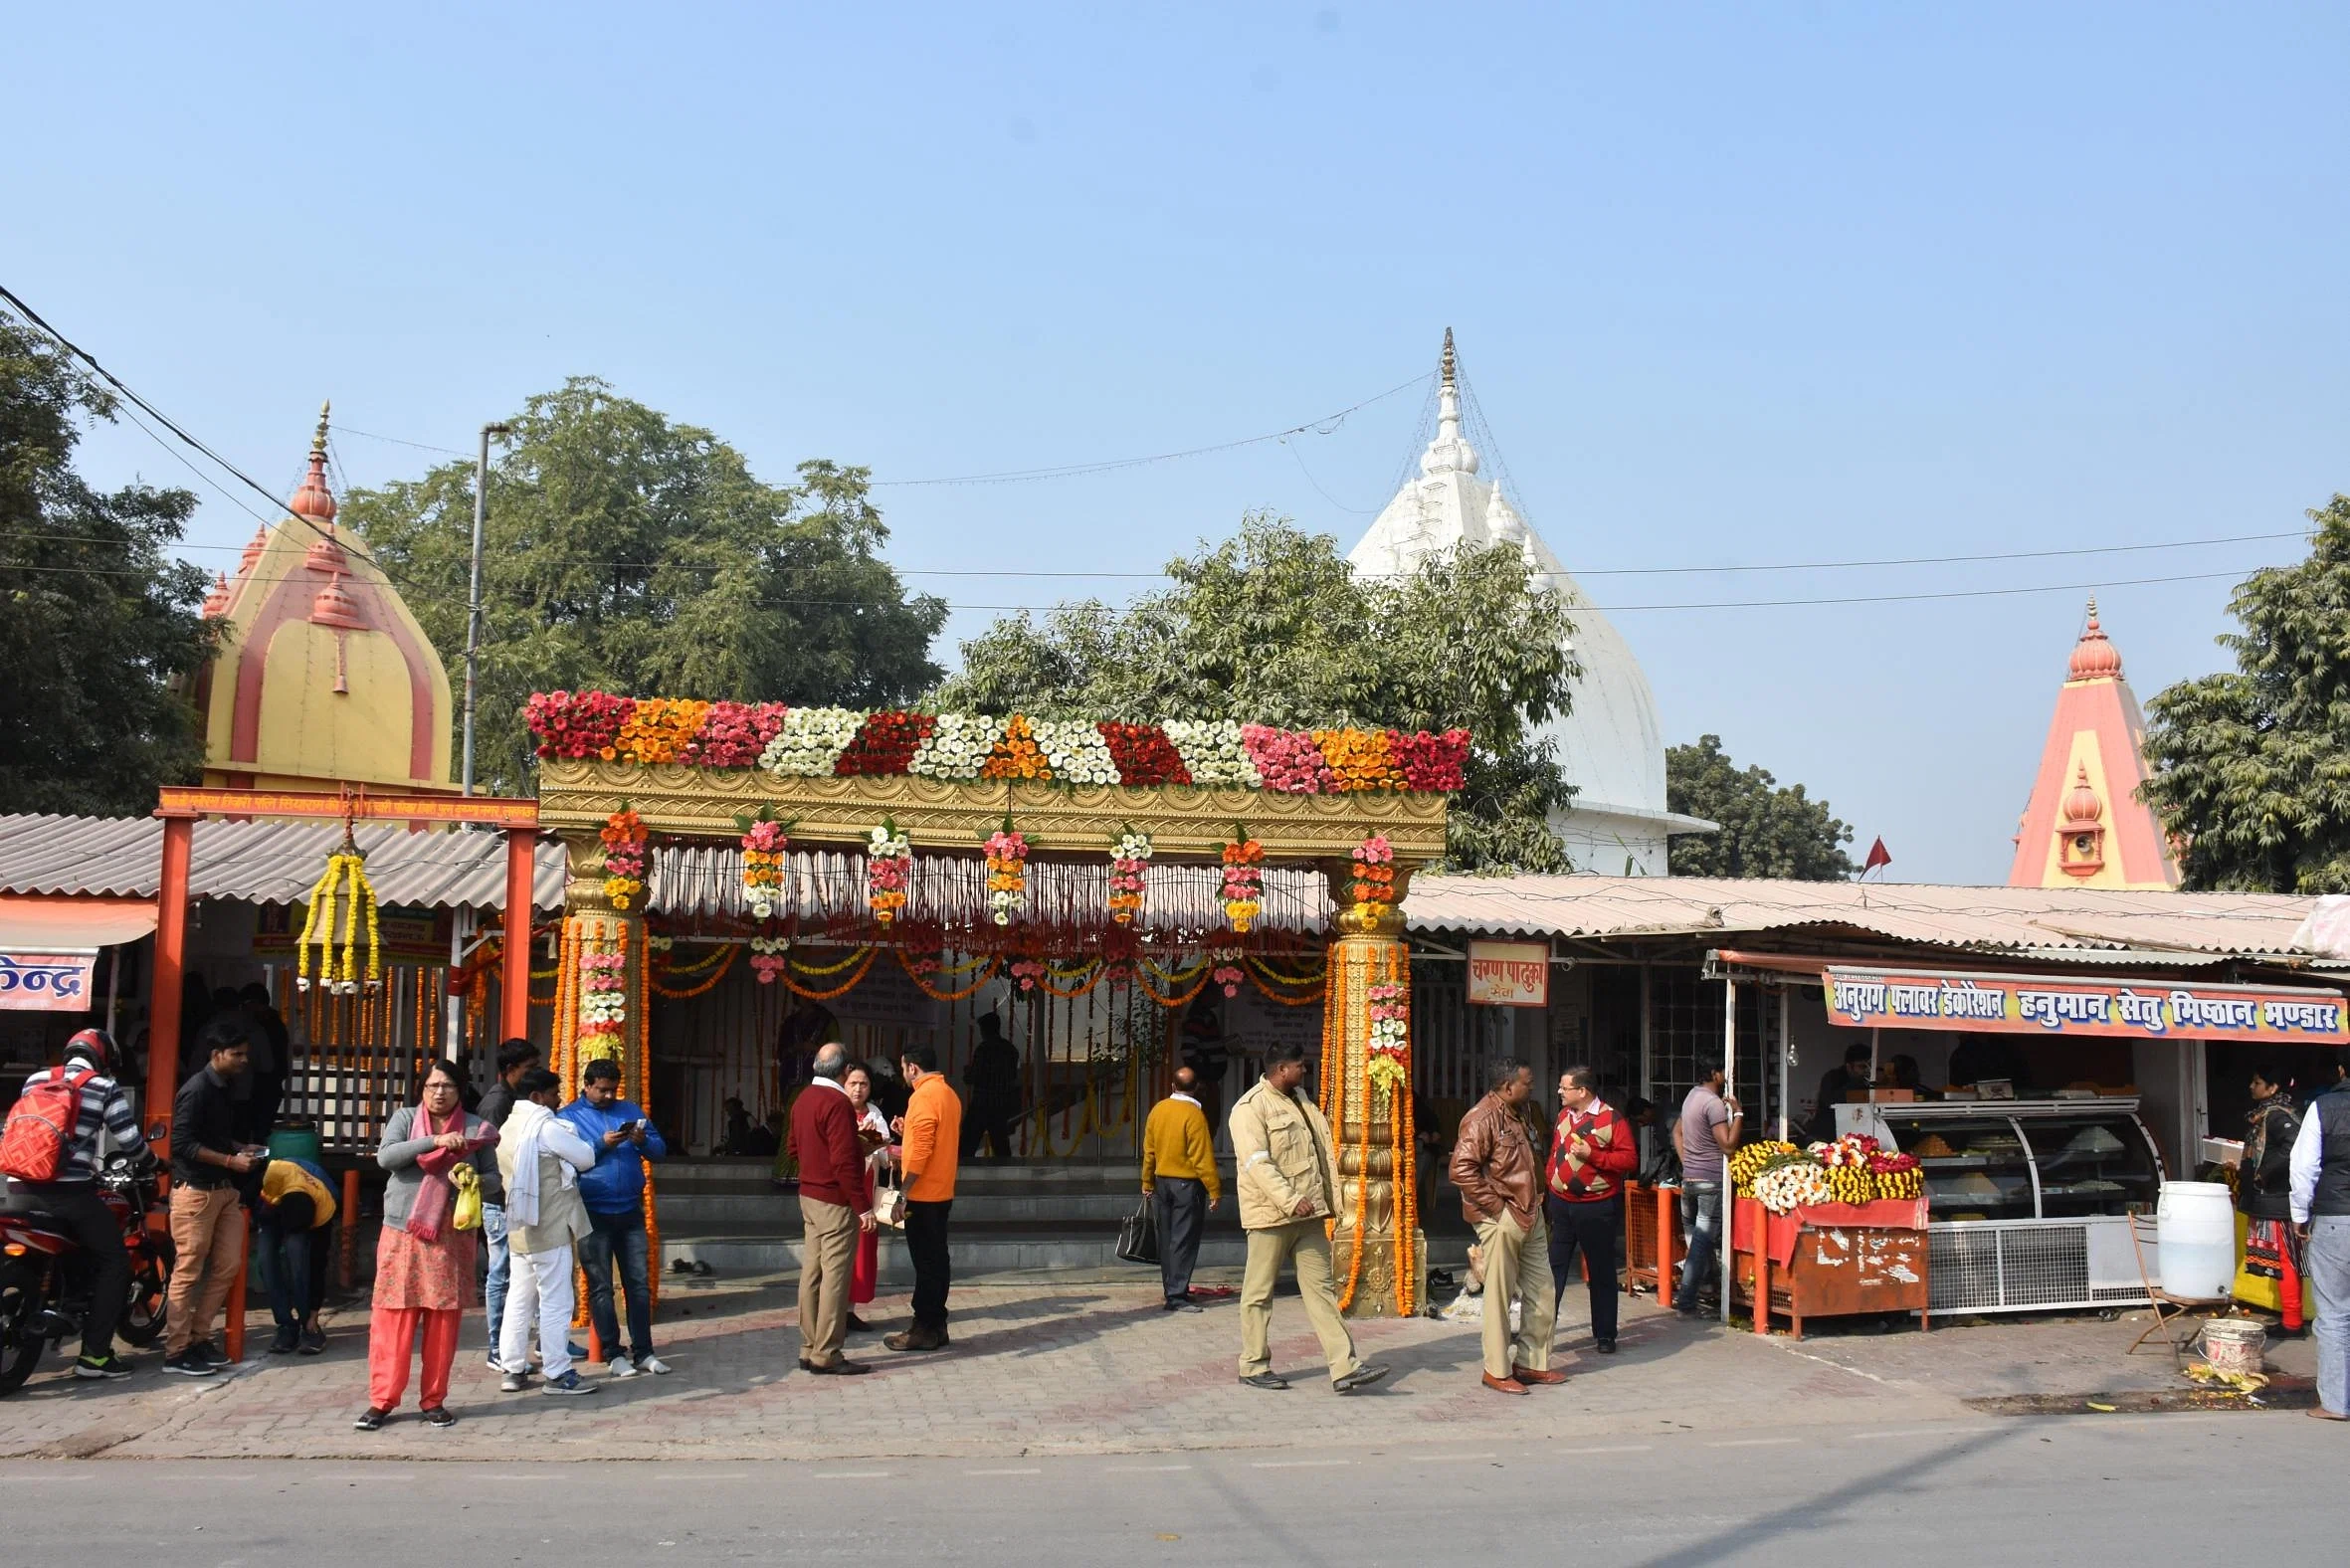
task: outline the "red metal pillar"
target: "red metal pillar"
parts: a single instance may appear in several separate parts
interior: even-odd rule
[[[536,839],[536,829],[510,829],[507,834],[506,889],[504,910],[503,965],[501,984],[501,1039],[529,1037],[528,997]]]
[[[161,1123],[163,1134],[150,1140],[159,1159],[167,1156],[171,1108],[177,1087],[186,926],[193,819],[184,817],[164,818],[148,1039],[148,1065],[144,1116],[149,1130]]]
[[[1676,1189],[1661,1186],[1656,1191],[1657,1200],[1656,1223],[1657,1230],[1656,1253],[1659,1277],[1658,1293],[1660,1301],[1670,1305],[1677,1291],[1676,1267],[1677,1231],[1675,1221]]]

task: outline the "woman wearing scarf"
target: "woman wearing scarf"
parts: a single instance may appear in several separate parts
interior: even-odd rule
[[[389,1174],[379,1241],[369,1344],[370,1407],[354,1423],[359,1431],[376,1431],[397,1407],[407,1385],[412,1345],[422,1329],[421,1409],[427,1424],[445,1429],[457,1421],[445,1405],[464,1309],[476,1287],[474,1231],[455,1228],[456,1189],[451,1172],[468,1165],[477,1177],[496,1174],[493,1151],[499,1130],[462,1109],[456,1066],[436,1061],[426,1078],[419,1106],[397,1109],[385,1124],[378,1161]]]
[[[886,1167],[890,1137],[886,1119],[872,1101],[872,1075],[868,1068],[856,1065],[849,1070],[843,1083],[858,1121],[859,1137],[867,1152],[861,1213],[873,1212],[878,1167]],[[869,1331],[872,1326],[855,1313],[854,1306],[873,1303],[877,1294],[879,1228],[861,1233],[852,1268],[850,1330]]]
[[[2301,1253],[2290,1223],[2290,1155],[2302,1121],[2283,1085],[2283,1075],[2274,1067],[2264,1065],[2253,1072],[2249,1086],[2254,1102],[2248,1114],[2248,1129],[2239,1174],[2238,1204],[2249,1220],[2244,1263],[2247,1274],[2276,1282],[2282,1331],[2295,1336],[2303,1330]]]

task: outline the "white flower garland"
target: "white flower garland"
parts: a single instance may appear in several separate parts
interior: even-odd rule
[[[1118,784],[1120,778],[1116,764],[1095,722],[1080,720],[1032,720],[1032,731],[1051,768],[1056,782],[1074,785]]]
[[[840,757],[862,728],[866,715],[841,707],[792,708],[784,717],[781,728],[762,752],[759,766],[782,777],[832,777]]]
[[[1238,785],[1253,789],[1263,787],[1260,773],[1242,742],[1239,722],[1226,720],[1168,720],[1161,726],[1180,754],[1196,785]]]
[[[976,779],[997,742],[1002,738],[1007,721],[991,715],[950,712],[937,714],[935,726],[916,751],[907,768],[914,775],[952,780]]]

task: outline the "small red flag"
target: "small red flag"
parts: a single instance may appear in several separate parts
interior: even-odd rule
[[[1880,835],[1875,839],[1864,860],[1862,871],[1864,875],[1868,872],[1891,863],[1891,858]]]

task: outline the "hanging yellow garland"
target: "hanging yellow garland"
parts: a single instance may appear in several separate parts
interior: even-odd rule
[[[296,945],[296,988],[306,991],[312,983],[312,960],[316,963],[316,981],[333,994],[353,994],[361,988],[362,980],[355,953],[361,924],[365,927],[366,961],[362,983],[372,992],[382,980],[377,896],[364,869],[364,861],[347,832],[342,847],[329,856],[324,873],[310,890],[303,929]],[[338,912],[343,919],[338,960],[335,924]],[[338,910],[338,889],[344,897]]]
[[[788,971],[783,976],[784,982],[793,993],[807,1000],[822,1001],[837,999],[854,989],[865,977],[880,949],[876,947],[867,947],[853,961],[859,965],[846,981],[837,987],[827,990],[801,986]]]
[[[975,964],[960,966],[953,970],[957,977],[971,973],[976,966],[979,977],[962,990],[933,988],[923,974],[915,968],[903,949],[893,949],[900,965],[916,987],[933,1000],[952,1002],[969,999],[993,980],[1000,959],[991,954]],[[949,969],[942,967],[938,972],[947,973]]]
[[[848,957],[837,963],[829,965],[814,965],[801,962],[795,956],[789,963],[794,972],[804,976],[823,977],[839,973],[864,960],[869,959],[873,949],[869,947],[861,947],[851,951]]]

